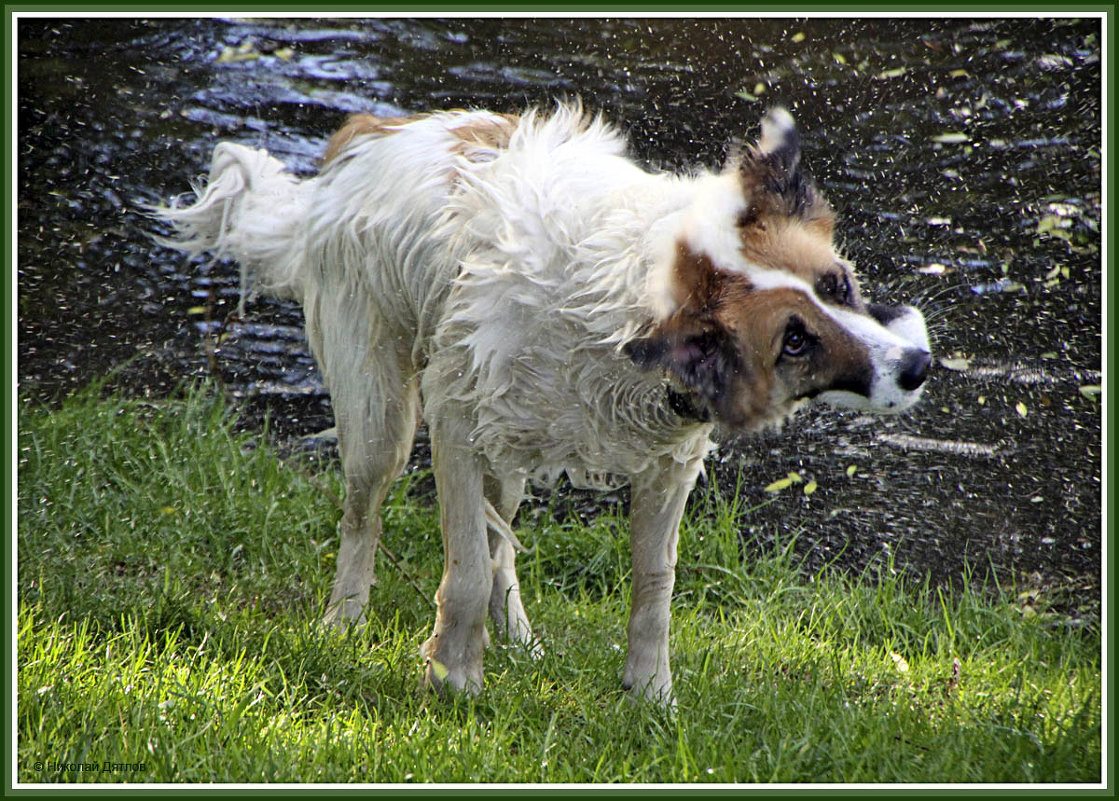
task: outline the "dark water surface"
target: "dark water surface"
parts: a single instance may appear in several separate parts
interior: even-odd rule
[[[298,308],[266,299],[252,302],[245,320],[221,327],[238,302],[235,266],[191,264],[145,239],[150,226],[136,208],[188,190],[219,138],[267,148],[301,172],[312,173],[325,138],[352,112],[397,113],[476,105],[509,112],[559,96],[579,96],[629,131],[637,159],[673,170],[720,163],[728,142],[755,137],[761,112],[777,101],[791,108],[803,132],[806,162],[839,213],[842,240],[872,300],[917,300],[931,320],[938,365],[918,410],[890,420],[814,408],[782,431],[729,444],[710,467],[709,478],[757,505],[742,534],[746,553],[792,539],[811,570],[832,562],[855,570],[889,557],[898,570],[956,583],[966,568],[1046,592],[1075,617],[1097,617],[1101,574],[1101,80],[1099,20],[887,19],[859,20],[596,19],[440,20],[21,19],[18,23],[18,381],[24,399],[55,399],[114,368],[129,391],[160,395],[190,375],[218,375],[243,403],[249,421],[268,411],[281,435],[312,433],[330,425],[329,403],[304,344]],[[575,512],[593,512],[602,499],[573,495]],[[764,489],[793,470],[803,479],[777,492]]]

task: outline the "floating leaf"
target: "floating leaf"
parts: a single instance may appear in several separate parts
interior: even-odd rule
[[[1007,278],[1002,278],[995,281],[971,286],[971,291],[978,295],[997,293],[1020,291],[1025,289],[1025,285]]]
[[[839,53],[833,53],[832,55],[833,59],[837,64],[846,65],[847,61],[843,55]]]
[[[1020,416],[1024,418],[1028,416],[1028,411],[1027,407],[1025,403],[1020,401],[1016,404],[1015,408],[1017,412]]]
[[[765,492],[774,493],[782,491],[795,483],[799,483],[803,480],[796,472],[790,472],[785,478],[779,479],[766,486],[764,489]]]
[[[891,69],[878,73],[877,78],[882,79],[887,79],[900,77],[906,74],[907,68],[903,66],[897,68]]]
[[[261,57],[261,53],[257,50],[255,42],[251,40],[247,40],[236,48],[229,46],[225,46],[222,51],[217,60],[218,64],[231,63],[236,63],[258,59]]]
[[[948,369],[956,371],[965,371],[969,369],[971,364],[971,358],[960,357],[958,358],[941,358],[940,362],[942,366]]]
[[[853,464],[847,467],[846,472],[847,477],[850,478],[854,476],[857,470],[857,466]]]
[[[799,43],[805,40],[806,36],[804,32],[799,31],[790,37],[792,42]]]
[[[205,306],[195,306],[188,308],[186,313],[189,315],[201,315],[206,313],[207,309]]]
[[[958,132],[947,132],[930,137],[932,141],[941,144],[961,144],[970,142],[970,138],[966,133]]]
[[[1044,235],[1067,240],[1071,238],[1071,234],[1069,230],[1073,224],[1073,219],[1067,216],[1060,214],[1050,214],[1043,217],[1038,221],[1037,235]]]
[[[923,267],[918,268],[918,272],[923,274],[936,275],[943,274],[950,270],[947,266],[941,263],[931,263]]]
[[[958,69],[950,71],[949,76],[955,78],[970,78],[971,76],[967,70],[963,69]]]
[[[1102,392],[1102,386],[1097,384],[1091,385],[1084,385],[1079,388],[1080,395],[1090,399],[1098,399]]]
[[[1071,67],[1073,63],[1068,57],[1058,54],[1044,54],[1038,58],[1038,66],[1044,70],[1056,70]]]
[[[803,491],[804,495],[809,495],[813,494],[816,490],[818,486],[816,480],[811,480],[804,486]]]

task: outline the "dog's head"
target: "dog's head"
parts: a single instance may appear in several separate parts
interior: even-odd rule
[[[626,352],[641,367],[666,371],[690,397],[697,412],[733,429],[754,429],[787,417],[801,403],[811,398],[876,412],[898,412],[911,407],[919,397],[931,359],[923,315],[911,306],[884,307],[864,302],[850,264],[839,255],[833,242],[834,214],[801,166],[798,137],[789,112],[777,108],[764,118],[760,142],[733,155],[722,174],[704,178],[659,267],[650,274],[649,290],[655,320],[644,335],[627,343]]]

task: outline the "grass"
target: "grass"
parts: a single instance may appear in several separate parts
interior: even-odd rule
[[[399,480],[385,510],[386,540],[423,594],[382,558],[368,627],[343,634],[317,625],[334,570],[340,479],[334,464],[292,469],[259,437],[234,431],[229,410],[202,389],[160,403],[101,396],[93,389],[52,410],[19,403],[17,781],[24,782],[1098,782],[1101,763],[1101,682],[1099,630],[1071,626],[1035,603],[1025,615],[1012,598],[963,588],[950,592],[906,584],[887,570],[855,578],[830,570],[806,576],[786,548],[767,554],[745,552],[738,533],[750,510],[713,493],[693,499],[681,539],[672,646],[679,710],[671,715],[632,701],[620,690],[629,571],[624,517],[608,511],[588,525],[525,513],[519,538],[534,551],[520,559],[526,606],[547,650],[536,663],[511,647],[488,650],[486,690],[478,700],[441,700],[419,689],[419,646],[428,634],[441,562],[437,512],[413,475]]]

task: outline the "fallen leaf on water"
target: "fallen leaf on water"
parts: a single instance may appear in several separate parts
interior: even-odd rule
[[[231,46],[225,46],[222,51],[217,60],[218,64],[232,63],[236,63],[253,60],[260,58],[261,54],[256,48],[255,42],[248,40],[235,48]]]
[[[960,144],[970,142],[970,138],[966,133],[958,132],[947,132],[930,137],[932,141],[941,144]]]
[[[779,479],[766,486],[764,489],[765,492],[774,493],[782,491],[795,483],[801,483],[803,479],[795,472],[790,472],[785,478]]]

